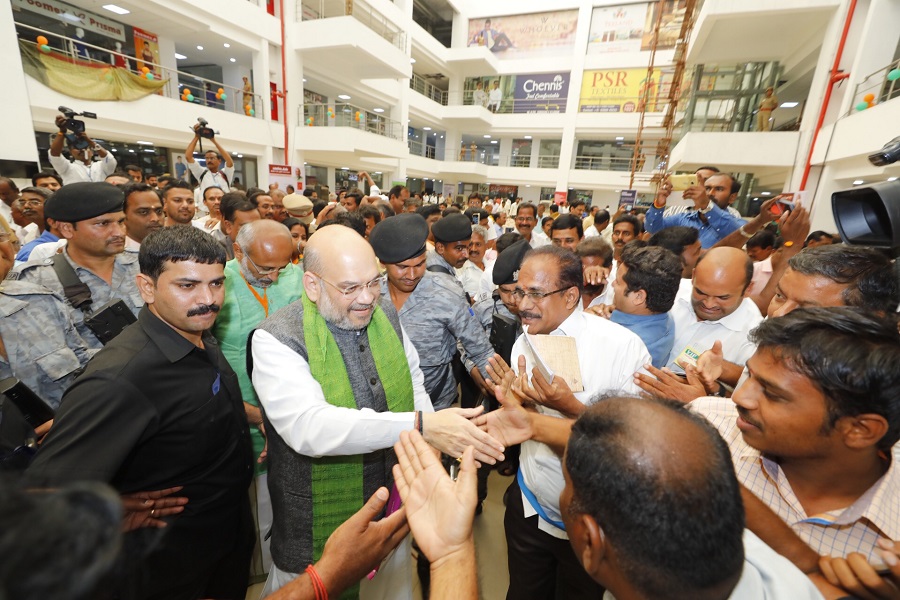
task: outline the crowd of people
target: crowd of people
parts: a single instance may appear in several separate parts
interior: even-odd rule
[[[362,171],[368,192],[353,187],[320,199],[314,190],[237,189],[230,155],[218,141],[197,161],[198,132],[185,148],[188,178],[124,167],[91,139],[63,156],[64,135],[55,137],[50,153],[55,172],[40,172],[25,189],[0,176],[0,469],[0,598],[244,599],[249,583],[266,581],[263,597],[275,599],[412,598],[416,576],[425,598],[479,598],[477,566],[472,523],[481,515],[490,472],[512,477],[503,498],[510,599],[686,598],[900,598],[900,334],[897,313],[900,297],[896,264],[882,249],[843,244],[837,235],[810,231],[809,214],[801,205],[782,213],[772,197],[752,219],[732,208],[740,188],[733,176],[705,166],[685,194],[694,207],[668,207],[668,179],[644,216],[592,207],[578,200],[558,206],[504,198],[422,196],[398,184],[385,193]],[[568,337],[566,374],[551,371],[537,349],[544,335]]]

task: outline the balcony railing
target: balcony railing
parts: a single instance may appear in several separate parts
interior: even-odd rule
[[[630,172],[632,165],[632,157],[619,157],[601,156],[581,155],[575,157],[574,169],[581,170],[616,171]],[[642,171],[646,159],[642,160],[642,157],[638,159],[637,171]]]
[[[300,110],[301,124],[312,127],[349,127],[397,140],[404,140],[402,135],[404,131],[399,122],[388,119],[382,115],[357,106],[345,103],[325,104],[309,103],[301,105]]]
[[[888,75],[893,71],[900,70],[900,58],[890,64],[869,75],[857,84],[854,94],[854,100],[847,115],[860,111],[858,107],[864,104],[868,105],[867,96],[872,95],[872,105],[882,103],[900,96],[900,79],[889,79]]]
[[[565,113],[566,97],[557,100],[526,100],[507,97],[501,99],[496,103],[491,101],[488,93],[474,97],[475,92],[470,90],[451,94],[447,94],[449,105],[480,106],[494,113],[510,114],[541,113]]]
[[[448,103],[448,92],[444,91],[429,83],[418,75],[414,73],[412,77],[409,81],[410,88],[419,93],[427,97],[437,103],[446,106]]]
[[[411,155],[420,156],[431,159],[442,160],[445,158],[438,152],[436,146],[423,143],[423,142],[415,140],[408,140],[408,146]]]
[[[346,16],[351,16],[376,33],[403,52],[407,50],[407,38],[406,33],[398,28],[385,16],[376,11],[365,0],[302,0],[296,4],[296,21],[305,21]]]
[[[262,97],[258,94],[246,93],[242,89],[154,63],[150,63],[134,57],[16,22],[21,42],[37,47],[35,40],[39,35],[47,38],[52,53],[57,56],[62,55],[67,62],[94,68],[115,67],[117,63],[126,66],[132,72],[140,76],[141,71],[136,68],[139,63],[150,68],[155,80],[166,81],[158,93],[167,97],[183,102],[189,102],[182,99],[182,91],[186,88],[190,90],[194,98],[191,103],[250,116],[246,106],[250,106],[256,118],[265,119]],[[221,88],[224,92],[225,99],[217,98],[217,91]]]

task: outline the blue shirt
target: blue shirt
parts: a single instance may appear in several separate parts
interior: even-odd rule
[[[28,260],[33,249],[38,245],[45,243],[50,243],[58,241],[60,239],[48,230],[45,230],[40,236],[28,243],[22,246],[18,254],[16,255],[15,260],[19,262],[24,262]]]
[[[665,367],[674,342],[674,322],[669,313],[663,313],[651,315],[637,315],[625,313],[615,309],[611,315],[610,320],[628,329],[640,337],[646,346],[652,358],[652,365],[658,368]]]
[[[711,209],[701,217],[699,211],[695,210],[689,212],[663,217],[664,209],[660,209],[655,206],[651,207],[646,214],[644,227],[650,233],[655,233],[663,229],[674,226],[688,226],[699,230],[699,238],[702,249],[710,248],[722,239],[745,224],[744,220],[732,215],[711,202]]]

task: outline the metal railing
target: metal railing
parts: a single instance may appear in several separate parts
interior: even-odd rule
[[[565,113],[566,97],[564,96],[558,99],[525,100],[508,97],[502,98],[498,101],[491,101],[489,93],[485,92],[475,97],[476,91],[469,90],[446,95],[449,105],[481,106],[493,113],[508,114],[547,113]]]
[[[33,40],[39,35],[47,37],[52,54],[63,57],[70,63],[81,64],[91,67],[114,67],[118,64],[127,66],[128,70],[137,75],[142,73],[137,67],[138,63],[149,67],[155,79],[166,82],[158,93],[172,99],[185,102],[182,98],[182,91],[186,88],[190,90],[194,98],[192,103],[208,107],[249,116],[246,106],[253,108],[255,118],[266,119],[262,98],[259,94],[245,93],[242,89],[154,63],[146,62],[138,58],[46,31],[16,22],[16,28],[20,30],[20,39],[24,43],[37,47],[37,43]],[[226,95],[224,99],[217,98],[217,92],[221,87]],[[25,31],[33,39],[27,39],[21,32]]]
[[[437,150],[436,146],[423,143],[423,142],[415,140],[408,140],[408,145],[410,154],[427,158],[439,160],[443,160],[444,158]]]
[[[616,171],[630,172],[632,164],[632,157],[595,156],[587,155],[575,156],[574,169],[581,170]],[[641,171],[646,161],[639,158],[637,171]]]
[[[296,3],[296,21],[305,21],[346,16],[351,16],[399,49],[404,53],[407,49],[407,34],[398,28],[385,16],[378,12],[364,0],[303,0]]]
[[[306,126],[317,127],[349,127],[397,140],[403,140],[404,129],[399,122],[388,119],[382,115],[357,106],[345,103],[324,104],[316,103],[308,103],[300,106],[301,123]]]
[[[900,96],[900,79],[889,80],[888,74],[896,70],[900,70],[900,58],[890,64],[870,74],[857,84],[854,92],[853,101],[847,114],[849,115],[859,111],[857,107],[862,103],[868,104],[866,97],[871,94],[872,98],[872,104],[879,104]]]
[[[437,103],[446,106],[448,103],[448,92],[444,91],[429,83],[417,74],[413,73],[412,77],[409,81],[409,85],[411,89],[427,97]]]

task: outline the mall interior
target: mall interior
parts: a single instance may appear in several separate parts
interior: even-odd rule
[[[617,204],[622,190],[637,190],[637,204],[650,204],[661,172],[689,172],[708,164],[733,173],[743,183],[736,209],[751,216],[767,195],[804,190],[814,229],[835,230],[828,199],[834,191],[896,178],[900,164],[876,168],[865,158],[899,133],[889,125],[900,123],[898,72],[900,4],[893,0],[723,0],[622,3],[599,0],[530,0],[483,2],[465,0],[221,0],[213,5],[193,0],[83,0],[13,0],[0,6],[0,42],[5,58],[4,144],[0,148],[0,171],[23,180],[48,165],[47,154],[59,105],[97,114],[85,123],[92,138],[149,173],[173,172],[199,116],[208,121],[235,162],[235,177],[245,185],[266,185],[272,165],[289,165],[300,187],[369,187],[356,174],[366,170],[381,188],[403,182],[411,190],[454,196],[474,191],[535,201],[566,197],[602,207]],[[768,87],[774,87],[775,109],[760,111]]]

